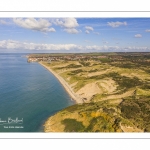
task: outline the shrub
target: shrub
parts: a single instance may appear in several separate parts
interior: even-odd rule
[[[66,119],[61,122],[65,125],[65,131],[68,132],[83,132],[85,128],[82,123],[83,122],[80,122],[75,119]]]

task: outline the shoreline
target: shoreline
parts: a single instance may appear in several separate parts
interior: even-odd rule
[[[75,93],[67,82],[59,75],[55,72],[49,67],[48,67],[41,62],[37,62],[44,67],[54,75],[59,81],[65,89],[67,92],[71,97],[77,104],[79,103],[83,103],[83,100]]]

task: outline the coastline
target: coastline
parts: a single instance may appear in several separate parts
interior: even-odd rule
[[[74,105],[70,107],[63,109],[52,115],[45,121],[44,125],[44,132],[110,132],[149,132],[149,126],[147,126],[147,117],[149,104],[149,88],[146,86],[149,85],[148,79],[150,78],[148,71],[148,67],[145,71],[145,63],[139,66],[139,70],[137,70],[137,63],[135,60],[135,66],[124,67],[124,62],[120,67],[120,59],[114,62],[117,57],[109,63],[99,63],[95,60],[88,61],[88,63],[83,61],[60,61],[64,58],[62,56],[59,62],[59,59],[51,63],[50,58],[38,60],[39,64],[46,68],[46,70],[50,71],[59,81],[65,89],[70,96],[70,100],[74,99],[80,105]],[[133,63],[133,61],[128,61],[127,64]],[[135,108],[132,113],[131,107]],[[132,115],[127,115],[129,111]],[[142,97],[143,101],[139,101]],[[134,119],[136,116],[138,120]],[[86,102],[89,104],[84,104]]]
[[[71,97],[76,103],[83,103],[83,100],[76,94],[65,80],[59,75],[55,72],[49,67],[48,67],[41,62],[37,62],[44,67],[54,75],[59,81],[63,86],[68,93]]]

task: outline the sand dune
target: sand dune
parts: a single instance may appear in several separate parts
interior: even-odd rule
[[[98,93],[100,93],[98,94],[102,93],[102,90],[101,90],[96,82],[92,83],[90,83],[86,85],[79,90],[78,89],[77,94],[79,94],[82,98],[86,98],[86,100],[90,100],[92,96]]]

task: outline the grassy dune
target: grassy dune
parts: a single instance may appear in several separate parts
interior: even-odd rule
[[[128,61],[121,64],[119,61],[114,62],[106,60],[100,61],[95,60],[83,61],[61,61],[54,61],[51,63],[42,62],[48,67],[49,67],[63,78],[70,86],[73,90],[84,102],[84,103],[71,106],[57,113],[53,116],[49,118],[45,124],[45,132],[110,132],[150,132],[150,81],[150,75],[149,68],[143,65]]]

